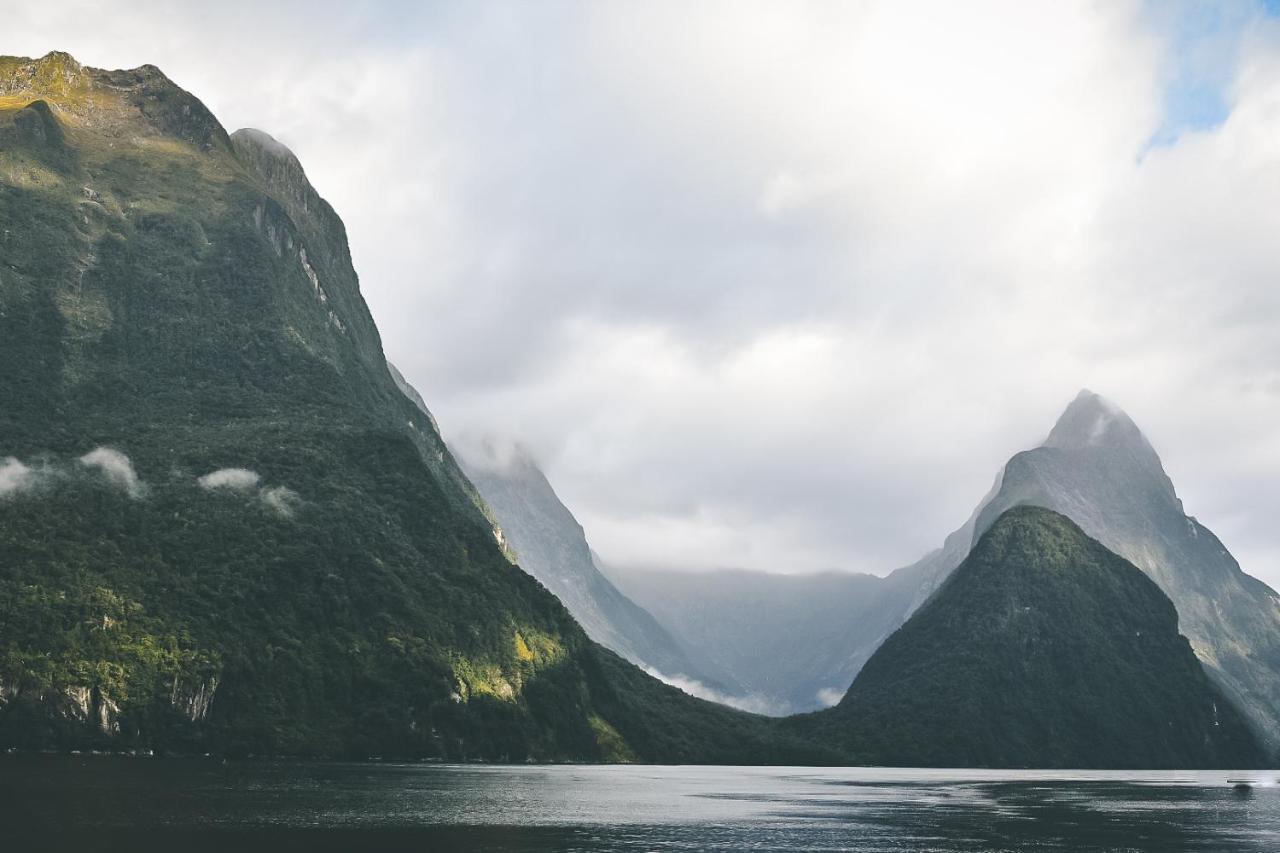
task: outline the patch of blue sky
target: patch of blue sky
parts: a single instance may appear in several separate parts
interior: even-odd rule
[[[1222,124],[1231,113],[1231,86],[1234,78],[1241,42],[1248,30],[1265,17],[1280,17],[1280,0],[1226,0],[1212,3],[1207,0],[1146,0],[1143,9],[1149,23],[1163,36],[1168,46],[1163,118],[1144,150],[1172,145],[1185,133],[1212,129]]]

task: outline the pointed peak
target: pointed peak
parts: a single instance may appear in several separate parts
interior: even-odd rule
[[[71,117],[75,122],[116,139],[123,134],[137,137],[140,123],[159,133],[175,137],[208,151],[228,145],[225,131],[212,114],[199,100],[176,84],[154,65],[144,65],[128,70],[104,70],[81,65],[74,57],[64,51],[53,51],[37,59],[0,55],[0,96],[45,100],[63,118]]]
[[[0,95],[9,94],[48,98],[64,97],[88,88],[90,84],[90,75],[70,54],[60,51],[52,51],[37,59],[11,56],[0,57]]]
[[[1085,388],[1068,406],[1054,426],[1043,446],[1066,449],[1128,445],[1135,442],[1146,443],[1141,432],[1129,416],[1118,406],[1109,400]]]
[[[70,54],[64,51],[53,50],[36,60],[37,64],[47,68],[56,68],[78,74],[82,69],[80,63]]]

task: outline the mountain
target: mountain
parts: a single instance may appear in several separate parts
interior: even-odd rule
[[[780,732],[773,722],[688,697],[593,644],[553,595],[509,562],[479,499],[425,410],[401,393],[384,359],[379,334],[360,293],[342,222],[310,184],[296,156],[265,133],[245,129],[229,136],[205,106],[150,65],[124,72],[84,68],[64,53],[38,59],[0,57],[0,452],[0,747],[150,749],[190,752],[465,758],[758,762],[830,760],[832,754]]]
[[[1026,504],[1049,508],[1072,519],[1088,534],[1150,576],[1173,602],[1179,613],[1181,628],[1212,679],[1242,712],[1270,750],[1280,749],[1280,597],[1264,583],[1244,573],[1218,537],[1186,513],[1157,453],[1133,421],[1117,406],[1086,389],[1068,406],[1040,447],[1016,454],[1002,469],[994,486],[964,525],[946,538],[944,546],[915,563],[889,574],[869,616],[849,619],[847,633],[834,643],[846,657],[844,672],[853,677],[889,631],[900,625],[931,596],[968,554],[973,544],[1007,509]]]
[[[609,567],[603,568],[625,593],[647,610],[676,637],[700,668],[718,673],[720,682],[739,706],[775,715],[813,711],[836,703],[865,659],[851,660],[846,651],[854,645],[870,652],[901,623],[893,614],[886,617],[879,605],[892,589],[889,580],[869,575],[836,572],[792,575],[741,570],[689,571]],[[865,639],[855,644],[849,638],[851,624],[866,633]]]
[[[1066,409],[1042,447],[1016,455],[1004,468],[999,491],[980,512],[976,528],[982,530],[1010,506],[1032,504],[1053,509],[1073,519],[1090,535],[1147,573],[1175,603],[1183,632],[1216,684],[1239,706],[1272,749],[1280,748],[1280,596],[1264,583],[1245,573],[1220,540],[1185,510],[1157,454],[1135,423],[1119,407],[1086,390]]]
[[[405,396],[385,360],[378,331],[362,298],[341,219],[313,188],[296,156],[264,132],[226,132],[207,108],[153,67],[103,72],[56,52],[38,60],[0,56],[0,528],[0,747],[136,749],[242,754],[743,763],[826,763],[845,756],[834,739],[687,696],[593,642],[551,592],[513,564],[487,505],[446,447],[423,400]],[[1210,533],[1183,516],[1156,458],[1113,409],[1086,399],[1043,448],[1010,461],[996,494],[970,522],[977,535],[997,519],[1002,502],[1060,502],[1092,534],[1137,564],[1169,591],[1210,674],[1259,722],[1275,706],[1275,594],[1241,572]],[[890,596],[851,621],[842,648],[851,660],[901,623],[962,559],[973,539],[963,529],[948,549],[886,581]]]
[[[1072,521],[1050,510],[1025,505],[1007,511],[993,521],[961,564],[923,606],[874,653],[836,709],[792,724],[818,726],[829,738],[850,745],[856,762],[897,766],[1156,768],[1258,767],[1263,753],[1243,718],[1207,677],[1185,637],[1178,634],[1178,615],[1168,597],[1142,572],[1089,537]]]
[[[592,639],[692,694],[755,712],[777,716],[826,708],[838,700],[853,677],[844,649],[850,621],[876,632],[875,645],[899,625],[878,622],[878,604],[893,584],[875,576],[835,573],[795,576],[744,571],[690,572],[622,569],[603,565],[590,548],[584,532],[527,451],[518,446],[499,450],[489,443],[478,443],[455,456],[491,511],[517,563],[557,596]],[[420,395],[400,377],[401,388],[426,411]]]
[[[1025,503],[1056,510],[1152,578],[1178,609],[1181,627],[1212,680],[1238,706],[1269,749],[1280,749],[1280,600],[1266,584],[1246,574],[1214,534],[1186,513],[1158,455],[1136,424],[1117,406],[1087,389],[1068,405],[1041,446],[1012,456],[967,521],[947,538],[941,548],[883,578],[829,579],[713,572],[703,576],[608,569],[617,584],[658,619],[704,666],[715,666],[734,690],[769,697],[776,707],[803,711],[815,708],[818,693],[828,697],[851,683],[875,650],[925,602],[968,555],[975,541],[1006,510]]]
[[[500,455],[489,444],[455,455],[496,520],[519,566],[539,581],[562,602],[590,637],[628,660],[660,676],[686,685],[691,682],[717,688],[716,680],[699,669],[672,636],[643,608],[633,602],[599,571],[582,527],[561,500],[527,451],[517,446]]]

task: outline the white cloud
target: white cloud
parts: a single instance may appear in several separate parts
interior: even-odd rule
[[[0,464],[0,498],[15,494],[29,488],[34,484],[36,477],[35,471],[14,457],[6,457]]]
[[[818,690],[815,696],[821,707],[831,707],[839,703],[846,691],[835,688],[823,688]]]
[[[283,518],[291,518],[295,515],[301,499],[297,492],[281,485],[262,489],[259,496],[267,507]]]
[[[130,497],[138,498],[144,494],[144,485],[139,479],[128,456],[119,451],[109,447],[98,447],[79,458],[80,465],[97,470],[110,482],[125,491]]]
[[[244,493],[256,491],[258,499],[272,512],[284,518],[293,518],[301,501],[297,491],[281,485],[258,488],[261,478],[257,472],[243,468],[222,468],[200,477],[197,481],[200,487],[208,491],[226,491]]]
[[[505,436],[474,433],[462,433],[450,437],[449,444],[450,451],[470,470],[514,475],[519,467],[536,465],[527,448]]]
[[[1280,38],[1274,21],[1248,19],[1238,48],[1211,51],[1230,58],[1227,122],[1148,149],[1166,120],[1166,89],[1184,52],[1143,4],[971,3],[433,4],[387,12],[284,4],[252,7],[254,27],[244,29],[244,3],[186,13],[143,1],[125,10],[46,2],[7,9],[6,53],[68,49],[93,65],[155,64],[202,97],[229,126],[260,126],[291,146],[347,223],[357,269],[387,349],[450,434],[506,432],[531,448],[599,551],[614,563],[883,571],[916,559],[966,516],[1010,453],[1038,442],[1079,387],[1092,387],[1123,405],[1152,437],[1191,511],[1218,532],[1251,572],[1280,583],[1280,437],[1279,256],[1272,245],[1280,222]]]
[[[785,716],[793,711],[786,703],[774,701],[758,694],[729,694],[712,688],[697,680],[681,675],[671,676],[664,674],[649,666],[640,667],[650,675],[692,696],[732,707],[752,713],[770,716]]]
[[[198,478],[198,482],[201,487],[207,490],[223,489],[239,491],[249,491],[256,487],[260,479],[259,475],[254,471],[242,468],[222,468]]]

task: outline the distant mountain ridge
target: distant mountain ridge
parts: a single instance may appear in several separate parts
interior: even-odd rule
[[[776,716],[819,709],[836,703],[847,685],[827,677],[842,662],[835,639],[846,633],[851,616],[871,618],[882,579],[866,575],[835,574],[793,577],[747,572],[628,571],[606,565],[590,548],[585,533],[529,453],[518,445],[494,446],[481,440],[454,454],[491,513],[515,561],[559,598],[594,640],[690,694],[749,711]],[[400,377],[401,389],[418,402],[422,398]],[[877,626],[881,640],[897,626]]]
[[[888,585],[884,577],[838,572],[801,575],[788,575],[746,570],[689,571],[621,568],[607,565],[603,569],[627,594],[667,627],[699,664],[720,674],[721,681],[756,709],[776,716],[817,710],[838,703],[852,678],[846,648],[851,624],[870,634],[863,645],[873,650],[898,625],[879,619],[878,606]]]

